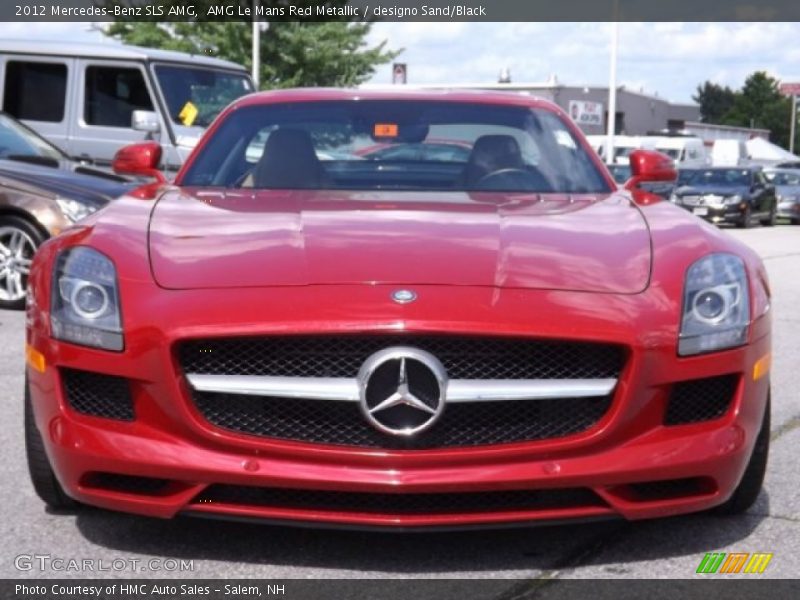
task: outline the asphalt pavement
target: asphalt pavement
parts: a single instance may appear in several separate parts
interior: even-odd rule
[[[335,531],[249,525],[186,518],[164,521],[90,509],[70,514],[50,514],[36,496],[28,480],[23,441],[23,368],[24,314],[0,310],[0,405],[5,407],[0,445],[4,450],[0,468],[0,541],[0,578],[89,577],[297,578],[516,578],[531,586],[555,578],[691,578],[706,552],[773,552],[773,559],[761,577],[797,577],[800,572],[800,459],[800,258],[800,227],[783,226],[728,232],[752,246],[766,261],[774,296],[774,337],[772,446],[766,487],[748,515],[732,518],[698,515],[635,523],[617,522],[477,532],[397,534]],[[40,565],[55,559],[91,560],[96,572],[41,570]],[[191,571],[180,571],[180,561],[191,561]]]

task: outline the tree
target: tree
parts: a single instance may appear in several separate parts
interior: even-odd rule
[[[261,34],[261,58],[260,81],[262,88],[278,88],[308,86],[353,86],[364,82],[372,76],[376,66],[389,62],[402,52],[387,50],[385,41],[372,47],[367,46],[366,37],[372,28],[370,23],[327,20],[323,22],[306,22],[270,21],[268,30]],[[158,22],[145,22],[123,17],[110,25],[106,34],[127,44],[175,50],[197,54],[206,54],[232,61],[252,69],[252,24],[245,21],[202,21],[208,8],[218,3],[211,1],[194,2],[199,18],[194,22]],[[278,0],[269,2],[262,0],[261,6],[286,4]],[[324,3],[331,6],[344,6],[347,2],[342,0]],[[124,0],[107,0],[104,5],[125,4]],[[184,4],[181,0],[161,4],[165,7]],[[320,3],[296,1],[294,5],[308,4],[314,6]],[[253,6],[251,1],[239,0],[242,6]]]
[[[791,108],[791,101],[780,92],[778,80],[770,76],[765,72],[759,71],[752,74],[747,78],[741,91],[736,94],[733,106],[723,119],[724,124],[748,127],[769,129],[771,133],[770,137],[771,141],[786,148],[789,144]]]
[[[696,93],[692,98],[700,107],[701,120],[708,123],[717,124],[721,123],[723,119],[733,106],[736,94],[727,86],[723,87],[707,80],[702,86],[698,86]]]

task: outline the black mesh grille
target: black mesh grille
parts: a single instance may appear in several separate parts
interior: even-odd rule
[[[88,487],[98,488],[108,490],[134,494],[149,495],[157,495],[167,489],[171,481],[162,479],[103,472],[96,472],[86,476],[83,483]]]
[[[669,399],[665,419],[665,425],[675,425],[707,421],[720,417],[727,412],[734,395],[738,378],[735,374],[682,382],[673,386]]]
[[[509,491],[411,494],[407,493],[392,494],[263,488],[242,486],[212,485],[196,498],[195,503],[220,503],[251,506],[385,514],[437,514],[529,510],[605,506],[601,499],[590,490],[582,488],[546,490],[519,490]]]
[[[83,414],[111,419],[131,421],[135,419],[129,383],[125,378],[84,371],[68,369],[62,369],[61,373],[66,399],[72,409]]]
[[[531,340],[527,339],[394,334],[373,336],[357,335],[300,336],[187,341],[178,346],[179,359],[185,372],[201,374],[297,376],[302,377],[354,377],[365,360],[376,351],[392,346],[411,346],[430,352],[441,361],[451,379],[617,378],[624,362],[624,353],[621,347],[612,345]]]
[[[598,421],[610,406],[611,397],[589,398],[568,398],[548,400],[461,403],[448,405],[438,422],[410,440],[398,439],[379,432],[368,423],[356,403],[219,394],[194,391],[193,395],[196,406],[210,424],[237,432],[273,438],[315,443],[405,449],[490,445],[536,440],[564,436],[584,431]]]

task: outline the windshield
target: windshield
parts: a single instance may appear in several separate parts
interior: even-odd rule
[[[679,159],[681,153],[680,149],[670,148],[660,148],[656,148],[657,151],[667,155],[671,158],[675,160]]]
[[[774,185],[787,186],[800,186],[800,172],[765,172],[764,174],[768,181]]]
[[[553,112],[525,107],[428,101],[392,100],[362,100],[260,105],[242,108],[230,114],[207,143],[182,178],[181,185],[259,188],[266,189],[469,190],[580,193],[610,191],[606,180],[566,124]]]
[[[176,125],[207,127],[219,113],[223,109],[234,100],[253,91],[251,82],[245,74],[204,68],[197,68],[162,64],[155,66],[156,77],[167,105],[170,117]]]
[[[68,158],[64,153],[23,125],[5,115],[0,114],[0,158],[19,157],[41,157],[59,161]]]
[[[607,165],[613,177],[616,182],[622,184],[626,182],[631,176],[631,167],[628,165]]]
[[[684,170],[680,172],[678,180],[678,185],[705,186],[711,186],[715,185],[724,186],[749,186],[751,182],[751,171],[744,169],[707,169],[705,170]]]

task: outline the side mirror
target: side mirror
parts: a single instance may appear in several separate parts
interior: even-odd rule
[[[677,171],[675,168],[673,160],[668,156],[659,152],[648,150],[636,150],[630,153],[629,159],[631,170],[631,178],[624,184],[624,188],[630,190],[637,188],[642,182],[674,182],[677,178]]]
[[[160,184],[167,181],[162,172],[158,170],[158,165],[161,159],[162,151],[161,145],[153,141],[149,141],[125,146],[117,152],[112,162],[112,167],[115,173],[123,175],[130,175],[144,177],[154,177]]]
[[[138,110],[133,110],[131,118],[131,126],[133,130],[151,133],[158,133],[160,130],[160,124],[158,116],[156,112],[152,111]]]

